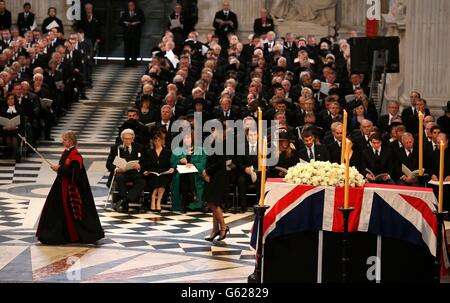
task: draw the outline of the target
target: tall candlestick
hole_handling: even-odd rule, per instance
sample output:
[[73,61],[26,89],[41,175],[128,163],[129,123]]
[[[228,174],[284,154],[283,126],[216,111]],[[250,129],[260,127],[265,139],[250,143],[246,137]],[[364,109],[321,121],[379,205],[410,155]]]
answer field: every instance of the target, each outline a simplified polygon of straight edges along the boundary
[[423,176],[424,173],[423,168],[423,128],[424,116],[422,112],[419,112],[419,154],[419,176]]
[[343,119],[343,125],[341,149],[341,164],[344,164],[346,149],[346,144],[347,132],[347,128],[348,114],[346,110],[344,110]]
[[349,180],[350,160],[350,155],[352,146],[352,142],[350,140],[346,139],[345,162],[345,179],[344,198],[344,208],[347,209],[349,208]]
[[262,111],[260,107],[258,107],[258,149],[258,171],[261,171],[262,161],[261,156],[262,158],[262,154],[263,146],[262,148],[263,143],[262,136]]
[[441,140],[440,147],[440,162],[439,181],[439,187],[438,206],[438,212],[441,213],[443,212],[443,196],[444,190],[443,192],[444,186],[444,169],[445,149],[445,143]]
[[262,160],[261,175],[261,179],[260,198],[260,207],[264,207],[265,201],[264,202],[265,196],[265,188],[266,176],[267,156],[268,150],[267,141],[267,137],[264,137],[263,144]]

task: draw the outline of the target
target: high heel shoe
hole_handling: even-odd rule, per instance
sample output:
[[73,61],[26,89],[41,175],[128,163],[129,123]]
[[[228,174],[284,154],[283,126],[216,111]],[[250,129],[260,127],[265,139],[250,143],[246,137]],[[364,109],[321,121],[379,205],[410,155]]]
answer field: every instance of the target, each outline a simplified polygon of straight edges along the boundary
[[[231,234],[230,231],[230,230],[229,226],[226,226],[226,229],[220,231],[220,235],[218,239],[220,241],[222,241],[226,239],[227,235],[227,234]],[[224,230],[224,234],[222,237],[222,233]]]
[[210,235],[211,236],[203,239],[210,242],[211,242],[218,236],[220,235],[220,230],[218,230],[214,232]]

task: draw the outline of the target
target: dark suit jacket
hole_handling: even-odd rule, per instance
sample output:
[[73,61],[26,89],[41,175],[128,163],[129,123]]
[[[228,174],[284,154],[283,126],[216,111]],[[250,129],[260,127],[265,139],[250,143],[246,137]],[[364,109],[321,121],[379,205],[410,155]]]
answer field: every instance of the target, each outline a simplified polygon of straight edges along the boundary
[[[440,161],[440,150],[437,150],[433,152],[432,158],[431,173],[430,175],[434,175],[438,177],[439,177]],[[449,176],[450,176],[450,150],[448,147],[445,152],[444,167],[444,179]]]
[[96,40],[101,38],[102,25],[99,19],[94,16],[90,22],[88,21],[87,16],[83,16],[82,19],[77,22],[77,28],[82,29],[83,29],[85,34],[85,38],[91,40],[92,43],[95,44]]
[[383,134],[389,131],[389,114],[387,114],[382,116],[378,119],[378,123],[377,124],[382,134]]
[[64,34],[64,27],[62,22],[59,18],[55,17],[50,17],[50,16],[46,18],[45,18],[42,25],[42,33],[45,34],[49,32],[47,31],[50,31],[45,28],[52,23],[55,20],[58,25],[58,31]]
[[258,148],[256,146],[256,155],[250,155],[250,146],[247,140],[245,140],[245,155],[238,155],[235,157],[235,161],[233,161],[236,165],[238,174],[245,174],[245,168],[252,166],[253,166],[256,171],[258,167],[258,161],[257,150]]
[[239,114],[235,111],[236,110],[230,109],[230,112],[229,117],[225,118],[224,114],[222,109],[219,108],[214,111],[214,117],[221,120],[234,120],[234,121],[238,119],[239,118]]
[[[330,161],[330,155],[328,149],[325,145],[320,145],[314,144],[313,152],[315,161],[322,161],[327,162],[325,161]],[[300,154],[300,158],[305,161],[310,162],[310,161],[307,148],[306,147],[302,149],[301,149],[299,153]]]
[[[214,19],[213,25],[215,29],[215,33],[219,38],[221,42],[222,42],[226,41],[223,39],[227,39],[227,34],[231,32],[235,33],[238,29],[238,22],[237,17],[235,13],[229,10],[228,17],[226,17],[222,9],[221,11],[216,12]],[[220,25],[217,21],[217,19],[219,19],[225,21],[231,21],[233,22],[233,26],[232,26],[228,24],[224,25]]]
[[[107,185],[109,187],[111,183],[114,172],[116,166],[113,164],[115,157],[119,155],[120,157],[125,159],[127,162],[132,161],[139,160],[139,164],[143,167],[143,159],[144,151],[142,145],[136,143],[132,143],[132,149],[131,154],[122,147],[123,143],[119,143],[112,146],[106,163],[106,167],[110,173]],[[130,171],[126,172],[127,174],[138,173],[135,169]]]
[[265,34],[266,34],[270,31],[274,31],[275,27],[274,28],[274,23],[273,19],[269,18],[266,18],[266,23],[265,27],[263,27],[262,20],[262,18],[257,18],[259,19],[255,19],[253,29],[254,27],[254,33],[258,35]]
[[369,148],[363,151],[361,164],[361,171],[360,171],[363,176],[365,176],[369,173],[365,170],[368,169],[376,175],[374,176],[384,173],[388,173],[392,177],[394,172],[393,159],[393,155],[389,148],[382,147],[381,152],[378,160],[377,160],[372,148]]
[[11,28],[12,20],[11,12],[9,10],[5,9],[5,11],[3,15],[0,15],[0,30],[9,29]]
[[328,148],[330,156],[330,162],[333,163],[341,163],[341,148],[336,140],[334,143],[328,145]]
[[[419,123],[418,118],[418,114],[416,110],[414,111],[414,115],[411,107],[408,107],[402,111],[402,115],[401,115],[403,123],[406,126],[407,130],[413,134],[416,134],[418,131],[418,127]],[[431,115],[430,111],[427,107],[424,114],[425,117]]]
[[[140,9],[136,9],[134,13],[134,16],[131,17],[129,11],[127,10],[121,12],[121,15],[119,21],[119,25],[123,28],[124,36],[124,40],[132,39],[136,37],[140,40],[141,34],[141,29],[144,24],[146,20],[145,16],[142,10]],[[131,23],[138,22],[139,22],[139,24],[127,26],[127,22]]]
[[409,157],[407,157],[405,148],[401,148],[396,151],[395,156],[394,165],[395,163],[395,169],[393,178],[398,179],[404,175],[402,171],[402,163],[412,171],[418,170],[419,166],[419,161],[418,152],[417,148],[413,148],[413,150],[412,155],[411,153]]
[[28,18],[25,18],[25,14],[26,13],[22,12],[18,14],[18,17],[17,24],[19,28],[20,35],[23,36],[25,32],[30,31],[33,24],[35,20],[35,14],[30,12],[27,17]]

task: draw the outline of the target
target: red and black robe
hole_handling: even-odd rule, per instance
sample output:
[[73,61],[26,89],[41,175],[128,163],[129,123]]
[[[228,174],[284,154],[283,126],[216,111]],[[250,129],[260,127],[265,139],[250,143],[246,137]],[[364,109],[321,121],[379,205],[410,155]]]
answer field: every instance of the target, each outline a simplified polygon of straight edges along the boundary
[[82,243],[94,243],[98,240],[104,237],[104,232],[101,226],[100,222],[86,172],[81,155],[75,147],[73,147],[64,151],[59,162],[60,167],[57,173],[57,177],[51,189],[44,206],[37,231],[36,235],[40,242],[47,244]]

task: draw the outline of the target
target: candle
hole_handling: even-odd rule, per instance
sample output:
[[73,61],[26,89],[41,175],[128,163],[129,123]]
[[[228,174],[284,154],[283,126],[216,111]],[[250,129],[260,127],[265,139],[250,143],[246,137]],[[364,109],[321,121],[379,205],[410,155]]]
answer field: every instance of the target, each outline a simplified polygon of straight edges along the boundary
[[349,208],[349,180],[350,160],[350,155],[352,147],[352,143],[350,140],[346,139],[345,162],[345,179],[344,198],[344,208],[347,209]]
[[260,207],[264,207],[265,201],[264,202],[265,196],[265,188],[266,176],[267,156],[268,151],[267,142],[267,137],[264,137],[263,144],[262,161],[261,174],[261,178],[260,197]]
[[423,176],[424,172],[423,171],[423,128],[424,116],[422,112],[419,112],[419,176]]
[[444,175],[444,167],[445,149],[445,145],[443,141],[441,141],[440,146],[440,163],[439,182],[439,187],[438,206],[438,212],[441,213],[443,212],[443,203]]
[[258,107],[258,148],[258,171],[261,171],[262,161],[261,157],[262,155],[262,144],[263,146],[262,137],[262,111],[260,107]]
[[346,148],[345,149],[347,134],[347,126],[348,114],[346,110],[344,110],[343,119],[343,127],[341,149],[341,164],[344,164]]

